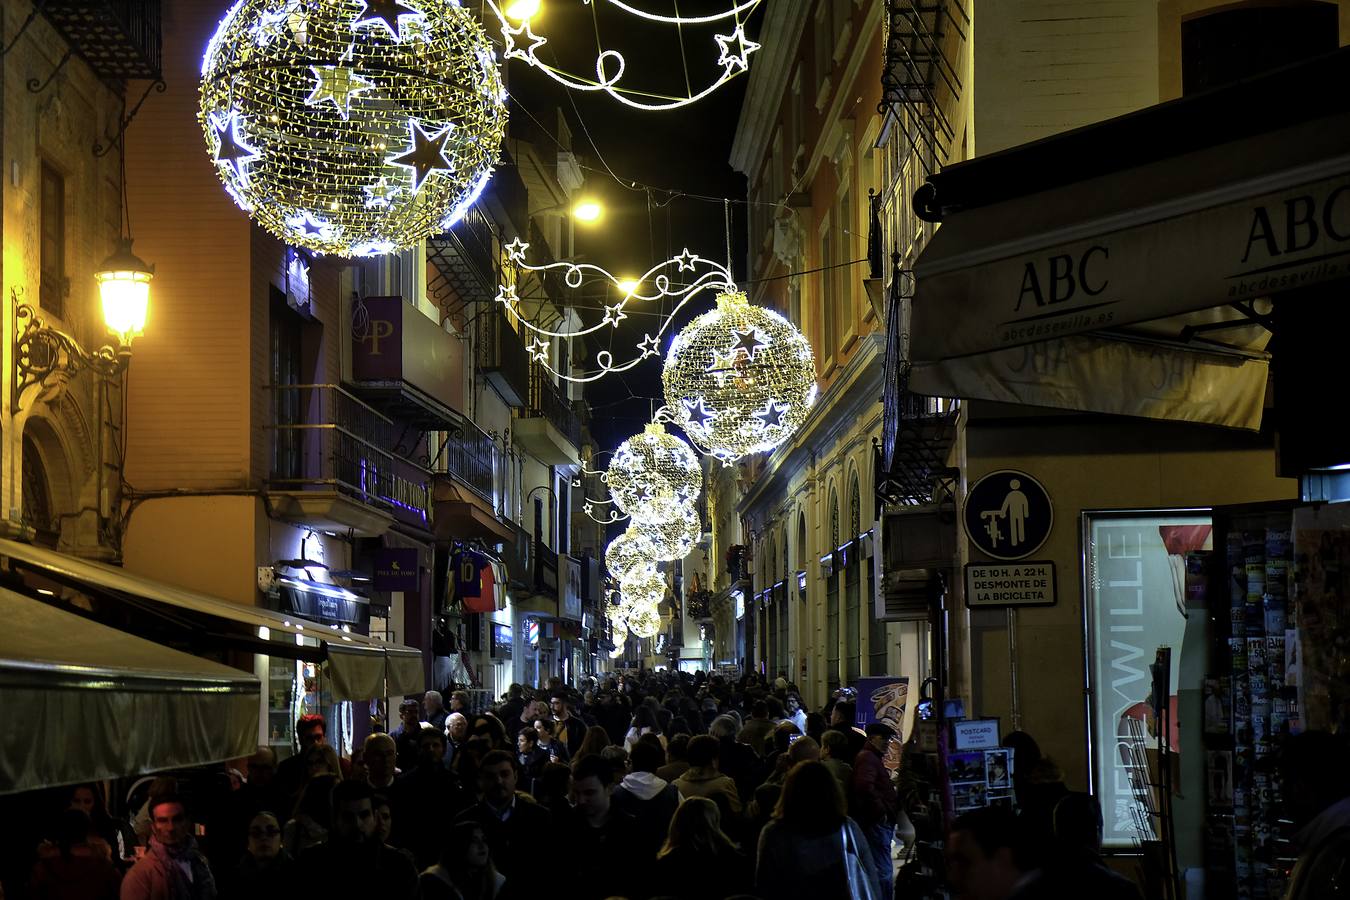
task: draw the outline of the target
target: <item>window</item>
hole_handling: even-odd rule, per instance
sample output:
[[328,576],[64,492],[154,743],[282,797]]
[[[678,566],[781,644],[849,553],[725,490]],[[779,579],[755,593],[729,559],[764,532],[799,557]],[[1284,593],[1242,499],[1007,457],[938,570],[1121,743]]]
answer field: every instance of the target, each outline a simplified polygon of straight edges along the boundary
[[39,298],[40,308],[59,317],[63,316],[64,299],[68,291],[65,261],[66,234],[65,229],[65,177],[45,162],[41,168]]
[[273,286],[271,290],[269,350],[271,383],[273,387],[276,423],[279,427],[275,430],[273,472],[276,477],[293,479],[303,477],[303,440],[307,430],[297,427],[305,424],[302,392],[292,386],[302,384],[302,320],[287,304],[284,293]]
[[827,580],[827,598],[826,677],[828,694],[832,694],[840,685],[839,663],[840,659],[839,596],[842,574],[839,570],[836,549],[839,545],[840,527],[837,491],[831,489],[829,503],[830,529],[830,540],[829,555],[834,558],[835,563]]
[[1189,19],[1181,23],[1182,65],[1182,90],[1187,95],[1211,88],[1338,49],[1338,6],[1333,3],[1303,3],[1228,9]]
[[859,531],[860,503],[857,475],[853,474],[850,483],[850,524],[848,548],[846,552],[845,576],[845,603],[846,611],[845,634],[845,657],[847,682],[855,685],[861,674],[861,656],[860,635],[861,631],[860,596],[861,563],[857,535]]
[[775,674],[774,668],[778,657],[778,619],[781,614],[781,606],[778,602],[777,592],[772,589],[773,581],[773,562],[776,557],[774,545],[770,541],[764,564],[764,585],[766,590],[763,595],[766,600],[766,629],[763,642],[766,674],[772,679]]
[[820,308],[822,317],[822,351],[824,359],[832,360],[837,344],[838,328],[835,313],[835,289],[836,281],[833,277],[833,271],[830,267],[833,262],[831,224],[828,217],[822,228],[819,261],[822,270],[819,274],[819,281],[821,296]]
[[[853,260],[852,210],[850,192],[846,189],[839,199],[836,219],[837,235],[834,248],[835,256],[834,264],[838,267],[829,271],[835,286],[835,302],[831,306],[838,323],[837,332],[840,337],[854,332],[854,317],[851,288],[852,284],[851,266],[845,265]],[[832,345],[832,349],[837,349],[837,345]]]
[[790,641],[789,626],[789,597],[793,589],[790,576],[787,532],[785,528],[782,535],[782,581],[778,589],[776,601],[779,607],[779,629],[777,666],[778,670],[784,673],[789,681],[793,680],[789,665],[789,645]]

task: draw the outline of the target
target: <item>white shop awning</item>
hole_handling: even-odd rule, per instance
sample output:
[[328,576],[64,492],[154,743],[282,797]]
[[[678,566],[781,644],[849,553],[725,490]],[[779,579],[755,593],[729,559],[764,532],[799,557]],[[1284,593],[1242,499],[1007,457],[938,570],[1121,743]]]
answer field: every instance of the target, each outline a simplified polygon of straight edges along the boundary
[[9,569],[24,576],[36,586],[44,582],[59,585],[58,598],[84,594],[114,598],[129,609],[150,614],[170,628],[190,633],[193,641],[206,645],[230,647],[265,654],[325,663],[332,682],[332,697],[339,700],[360,700],[425,691],[421,650],[346,632],[292,615],[237,603],[138,576],[122,569],[23,543],[0,539],[0,557]]
[[9,725],[0,730],[0,794],[217,762],[249,755],[257,746],[260,687],[258,677],[129,635],[1,587],[0,609],[5,625],[0,631],[0,691]]

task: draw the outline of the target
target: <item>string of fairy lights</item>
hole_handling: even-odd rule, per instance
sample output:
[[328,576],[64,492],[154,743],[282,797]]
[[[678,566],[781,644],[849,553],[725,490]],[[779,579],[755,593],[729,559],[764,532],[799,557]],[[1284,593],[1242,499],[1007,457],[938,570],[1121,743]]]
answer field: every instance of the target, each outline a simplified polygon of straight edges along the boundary
[[[636,110],[668,110],[700,101],[746,71],[758,45],[747,36],[744,22],[762,0],[729,0],[725,9],[696,17],[653,13],[621,0],[585,0],[662,26],[711,26],[720,75],[698,89],[676,96],[632,85],[622,52],[597,45],[594,79],[541,60],[539,50],[562,36],[535,31],[538,0],[484,0],[486,27],[457,0],[236,0],[222,19],[204,51],[197,111],[207,150],[227,193],[256,223],[289,245],[311,253],[352,257],[388,255],[456,225],[489,184],[506,131],[508,100],[492,30],[498,31],[503,60],[519,60],[572,91],[604,94]],[[496,298],[531,339],[527,350],[536,363],[560,379],[587,383],[661,357],[664,403],[644,430],[620,444],[602,473],[611,498],[585,501],[584,513],[606,524],[628,519],[629,527],[606,550],[606,565],[619,585],[611,613],[618,645],[625,630],[643,639],[659,632],[666,583],[658,565],[686,557],[702,535],[695,506],[702,486],[701,453],[725,464],[781,445],[802,425],[816,397],[814,365],[807,340],[779,314],[749,304],[726,266],[684,250],[629,282],[592,263],[554,262],[532,267],[524,257],[528,245],[518,239],[505,247],[507,274]],[[567,331],[542,326],[523,310],[516,287],[523,272],[574,289],[591,280],[608,281],[621,297],[595,321]],[[551,344],[619,327],[630,304],[646,301],[670,307],[627,357],[617,362],[610,350],[597,353],[594,370],[578,376],[552,367]],[[717,304],[673,335],[676,314],[710,291]],[[610,507],[607,519],[593,513],[601,505]]]

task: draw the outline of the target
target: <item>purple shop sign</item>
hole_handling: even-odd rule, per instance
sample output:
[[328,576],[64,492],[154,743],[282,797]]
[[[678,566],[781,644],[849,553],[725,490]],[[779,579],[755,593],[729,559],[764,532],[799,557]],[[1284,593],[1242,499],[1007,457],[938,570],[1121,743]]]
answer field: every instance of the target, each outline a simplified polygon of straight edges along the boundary
[[415,548],[382,548],[376,551],[373,584],[374,590],[416,592],[419,587],[419,551]]
[[403,319],[405,304],[401,297],[368,297],[363,301],[367,317],[366,327],[352,343],[352,359],[353,375],[356,381],[397,381],[403,377]]

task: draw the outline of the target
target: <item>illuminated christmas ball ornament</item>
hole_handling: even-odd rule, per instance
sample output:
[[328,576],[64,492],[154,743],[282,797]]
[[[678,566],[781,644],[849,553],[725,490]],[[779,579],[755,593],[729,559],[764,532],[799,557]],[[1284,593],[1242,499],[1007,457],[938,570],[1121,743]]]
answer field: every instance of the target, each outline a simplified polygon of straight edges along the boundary
[[628,621],[628,630],[636,637],[642,639],[648,639],[657,635],[661,628],[661,617],[658,607],[654,604],[643,603],[634,609]]
[[750,453],[771,450],[790,438],[804,422],[817,396],[813,356],[809,343],[791,323],[778,313],[749,304],[743,291],[718,294],[716,308],[697,317],[674,338],[664,362],[663,382],[666,404],[676,422],[700,450],[728,464]]
[[654,547],[655,559],[659,561],[674,561],[683,559],[691,552],[701,536],[702,530],[698,513],[690,506],[680,516],[665,522],[657,524],[630,526],[630,530],[636,531]]
[[621,579],[620,590],[624,603],[630,611],[627,617],[631,627],[632,612],[645,603],[656,604],[664,600],[666,589],[666,580],[662,574],[654,570],[638,570]]
[[609,543],[606,549],[604,559],[606,567],[613,577],[621,579],[630,572],[640,568],[653,568],[657,560],[657,549],[650,539],[631,527]]
[[225,16],[206,48],[200,85],[199,118],[210,157],[228,193],[256,222],[289,245],[341,256],[380,255],[407,248],[457,222],[489,181],[506,126],[505,93],[492,45],[474,17],[455,0],[238,0]]
[[621,442],[609,463],[606,480],[612,497],[621,510],[637,524],[659,523],[686,514],[688,506],[697,498],[701,485],[702,473],[698,457],[685,441],[667,431],[663,425],[651,422],[642,433]]

